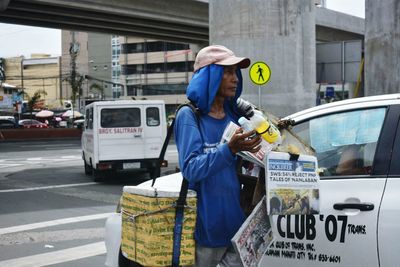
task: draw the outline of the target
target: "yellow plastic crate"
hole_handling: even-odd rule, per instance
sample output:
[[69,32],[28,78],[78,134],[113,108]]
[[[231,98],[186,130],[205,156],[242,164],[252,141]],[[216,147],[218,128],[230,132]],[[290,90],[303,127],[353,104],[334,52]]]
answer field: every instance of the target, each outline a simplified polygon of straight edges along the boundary
[[[155,190],[153,188],[145,189],[132,186],[125,186],[123,190],[122,203],[122,251],[127,258],[144,266],[170,266],[172,261],[173,243],[173,231],[175,223],[175,210],[174,205],[179,195],[179,192],[174,192]],[[185,208],[184,214],[180,255],[180,266],[186,266],[193,265],[195,257],[195,248],[194,233],[196,221],[196,204],[197,206],[196,192],[189,190],[187,197],[188,208]]]

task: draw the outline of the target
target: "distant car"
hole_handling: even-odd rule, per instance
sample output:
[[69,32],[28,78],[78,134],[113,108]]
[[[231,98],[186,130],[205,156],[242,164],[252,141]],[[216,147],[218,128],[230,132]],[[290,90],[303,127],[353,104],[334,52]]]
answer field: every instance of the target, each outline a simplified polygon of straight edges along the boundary
[[21,120],[17,123],[22,126],[24,127],[22,128],[48,128],[48,125],[39,121],[31,119],[23,119],[25,120]]
[[14,122],[16,121],[14,117],[12,116],[0,116],[0,120],[10,120]]
[[16,124],[14,120],[4,119],[0,119],[0,129],[11,129],[20,128],[23,126],[19,126],[18,124]]
[[82,129],[84,125],[85,119],[78,119],[74,121],[73,124],[74,128]]
[[[319,205],[320,215],[272,215],[272,225],[274,240],[258,266],[306,267],[311,266],[375,266],[386,267],[399,266],[400,259],[398,239],[400,235],[400,121],[400,94],[392,94],[352,99],[325,104],[298,112],[283,119],[294,122],[292,131],[307,144],[314,148],[320,172],[320,201]],[[114,213],[107,219],[105,230],[106,234],[107,266],[132,266],[130,261],[120,252],[121,232],[121,213]],[[179,192],[179,175],[156,179],[156,183],[165,180]]]

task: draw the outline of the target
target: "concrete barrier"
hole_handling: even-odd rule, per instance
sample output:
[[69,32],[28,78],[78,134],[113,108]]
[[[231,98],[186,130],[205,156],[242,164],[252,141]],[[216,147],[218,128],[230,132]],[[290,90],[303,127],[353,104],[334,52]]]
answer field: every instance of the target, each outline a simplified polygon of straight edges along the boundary
[[43,139],[56,139],[73,138],[80,139],[82,132],[80,129],[70,128],[48,128],[46,129],[6,129],[0,130],[0,141],[9,141],[22,140]]

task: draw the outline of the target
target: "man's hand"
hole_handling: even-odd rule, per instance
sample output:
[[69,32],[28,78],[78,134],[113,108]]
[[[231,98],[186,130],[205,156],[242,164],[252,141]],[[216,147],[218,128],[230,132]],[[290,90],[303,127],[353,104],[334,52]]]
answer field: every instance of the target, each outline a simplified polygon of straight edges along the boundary
[[[242,128],[238,128],[228,143],[228,145],[232,153],[235,154],[238,152],[243,151],[248,151],[253,153],[257,152],[261,148],[260,143],[261,145],[261,138],[254,130],[250,132],[244,133]],[[248,138],[253,135],[254,135],[254,137],[250,139]]]

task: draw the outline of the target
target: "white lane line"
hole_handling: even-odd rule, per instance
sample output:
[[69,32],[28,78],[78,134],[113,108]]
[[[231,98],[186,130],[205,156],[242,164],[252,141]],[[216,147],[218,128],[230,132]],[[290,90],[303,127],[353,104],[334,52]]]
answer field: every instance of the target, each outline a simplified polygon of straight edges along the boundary
[[82,156],[71,155],[69,156],[61,156],[61,158],[66,159],[82,159]]
[[21,147],[25,147],[23,148],[28,147],[76,147],[76,145],[72,144],[51,144],[45,143],[41,143],[39,144],[22,145],[18,146]]
[[44,159],[41,157],[35,157],[33,158],[28,158],[25,160],[30,161],[40,161]]
[[80,259],[94,256],[106,253],[105,243],[103,241],[101,242],[93,243],[86,245],[45,253],[29,256],[13,259],[2,261],[0,261],[0,267],[18,266],[19,267],[38,267],[51,265]]
[[62,242],[76,240],[81,240],[100,239],[104,240],[105,232],[105,227],[98,227],[96,228],[88,228],[68,230],[60,230],[38,231],[36,232],[32,231],[28,231],[3,235],[0,236],[0,247],[5,246],[9,246],[27,244],[43,243],[48,244],[53,244],[58,242]]
[[15,164],[9,163],[11,164],[0,163],[0,168],[12,167],[19,166],[24,165],[22,164]]
[[84,186],[98,184],[95,182],[90,182],[86,183],[80,183],[72,184],[58,185],[48,186],[38,187],[26,188],[12,189],[8,189],[0,190],[0,193],[20,192],[24,191],[28,191],[41,190],[58,188],[71,187]]
[[100,213],[102,214],[97,214],[91,215],[81,216],[55,220],[29,224],[10,227],[4,228],[0,228],[0,235],[18,232],[24,231],[41,228],[55,226],[64,224],[75,223],[86,221],[101,219],[103,219],[109,217],[109,216],[114,213]]

